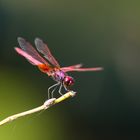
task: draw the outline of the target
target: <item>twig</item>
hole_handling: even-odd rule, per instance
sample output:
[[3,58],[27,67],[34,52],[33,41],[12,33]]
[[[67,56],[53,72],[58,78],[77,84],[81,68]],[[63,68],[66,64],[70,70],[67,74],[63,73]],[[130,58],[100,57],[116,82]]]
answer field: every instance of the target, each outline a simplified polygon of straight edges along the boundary
[[45,110],[54,105],[60,102],[61,102],[66,99],[71,97],[75,96],[76,92],[72,91],[70,91],[68,92],[62,96],[56,99],[57,98],[48,99],[50,100],[45,101],[43,105],[40,106],[30,110],[16,114],[8,117],[1,121],[0,120],[0,125],[3,125],[16,119],[30,114],[41,111],[41,110]]

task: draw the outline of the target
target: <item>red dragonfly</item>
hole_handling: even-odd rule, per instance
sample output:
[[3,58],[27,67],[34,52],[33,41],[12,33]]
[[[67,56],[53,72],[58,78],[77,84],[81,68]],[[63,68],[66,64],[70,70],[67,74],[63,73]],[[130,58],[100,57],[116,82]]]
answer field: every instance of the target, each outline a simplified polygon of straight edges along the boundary
[[[47,74],[48,76],[52,77],[53,80],[57,82],[57,83],[48,88],[48,98],[50,98],[50,94],[53,96],[53,93],[58,86],[59,86],[59,92],[62,96],[61,90],[63,86],[66,91],[69,91],[70,85],[71,87],[74,83],[74,79],[65,72],[74,71],[84,72],[87,71],[98,71],[102,70],[102,67],[90,68],[81,68],[82,66],[82,64],[78,64],[66,67],[62,67],[62,69],[59,64],[55,58],[54,58],[47,45],[41,39],[37,38],[35,39],[35,43],[36,49],[28,42],[24,39],[20,37],[17,38],[18,42],[21,48],[15,47],[16,52],[26,58],[31,64],[37,66],[42,72]],[[38,53],[39,52],[42,54],[43,54],[44,58]],[[50,93],[50,89],[53,89],[51,93]],[[38,49],[38,52],[37,51]]]

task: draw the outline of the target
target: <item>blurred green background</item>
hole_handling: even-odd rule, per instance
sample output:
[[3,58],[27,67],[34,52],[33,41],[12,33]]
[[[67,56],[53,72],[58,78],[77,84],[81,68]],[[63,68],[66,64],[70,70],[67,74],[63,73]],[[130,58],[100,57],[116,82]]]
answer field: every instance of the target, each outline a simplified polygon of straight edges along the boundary
[[44,112],[31,115],[17,120],[13,122],[0,127],[0,140],[73,140],[83,140],[122,139],[134,138],[139,137],[140,127],[140,90],[139,86],[140,80],[140,22],[140,1],[118,0],[119,1],[88,0],[84,1],[78,0],[23,0],[1,0],[0,3],[0,118],[1,120],[10,115],[36,107],[42,104],[47,99],[47,88],[55,82],[42,73],[35,67],[30,64],[22,57],[15,53],[14,46],[18,46],[17,39],[18,36],[24,37],[33,44],[35,37],[40,37],[47,43],[53,54],[60,63],[61,67],[79,63],[83,63],[87,67],[91,67],[100,66],[104,67],[104,71],[100,72],[70,73],[76,80],[73,90],[77,91],[77,96],[55,106]]

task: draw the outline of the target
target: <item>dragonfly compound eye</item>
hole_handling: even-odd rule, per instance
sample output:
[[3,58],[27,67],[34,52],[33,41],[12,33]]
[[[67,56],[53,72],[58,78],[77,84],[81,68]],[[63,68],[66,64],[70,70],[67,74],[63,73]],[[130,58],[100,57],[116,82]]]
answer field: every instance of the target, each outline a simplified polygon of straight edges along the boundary
[[74,79],[71,77],[70,76],[66,76],[64,79],[64,84],[67,86],[72,86],[74,83]]

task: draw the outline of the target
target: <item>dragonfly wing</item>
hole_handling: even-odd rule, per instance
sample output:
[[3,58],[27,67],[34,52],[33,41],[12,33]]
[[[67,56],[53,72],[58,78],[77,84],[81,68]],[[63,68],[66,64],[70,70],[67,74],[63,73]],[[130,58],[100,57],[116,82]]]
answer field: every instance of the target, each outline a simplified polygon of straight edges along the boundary
[[65,72],[76,71],[80,72],[91,71],[100,71],[104,69],[102,67],[88,68],[79,68],[82,67],[78,64],[78,65],[74,65],[74,66],[78,66],[79,65],[80,67],[74,67],[70,66],[66,67],[62,67],[61,70]]
[[37,60],[27,53],[21,49],[16,47],[15,46],[15,51],[16,49],[17,53],[25,57],[31,64],[36,65],[41,65],[43,63]]
[[64,70],[65,69],[74,69],[82,67],[82,64],[75,64],[77,65],[73,65],[66,67],[61,68]]
[[40,56],[38,52],[34,49],[30,43],[26,42],[23,38],[19,37],[18,40],[19,44],[21,48],[21,49],[16,47],[15,49],[17,52],[18,53],[23,56],[32,64],[38,66],[39,69],[43,72],[49,74],[47,75],[51,74],[49,72],[52,68],[52,66],[44,59]]
[[[46,60],[41,57],[38,52],[34,49],[32,45],[24,39],[20,37],[18,37],[18,42],[20,46],[24,52],[25,55],[25,51],[28,55],[29,56],[33,58],[33,59],[47,65],[49,65],[48,61],[47,63]],[[28,58],[28,57],[23,56],[26,58],[30,61]],[[19,54],[23,55],[22,54],[23,52]],[[19,51],[21,52],[21,50]]]
[[23,56],[33,65],[39,66],[37,67],[43,72],[48,74],[49,75],[50,75],[49,70],[51,70],[51,66],[49,64],[45,64],[39,61],[30,55],[26,52],[19,48],[15,47],[15,49],[17,52],[19,54]]
[[35,44],[38,51],[43,54],[46,59],[54,66],[56,67],[60,67],[59,63],[58,63],[51,53],[47,45],[47,44],[44,43],[41,39],[37,38],[35,40]]

